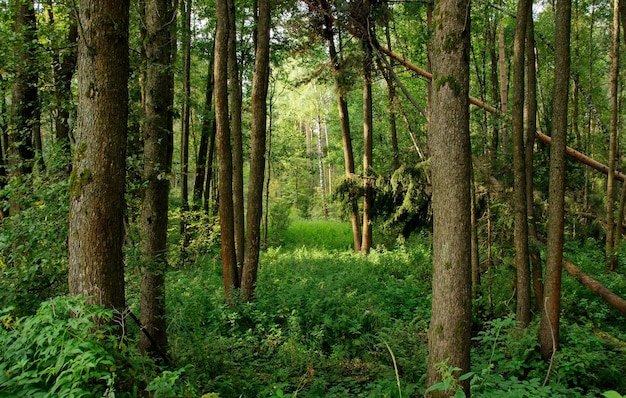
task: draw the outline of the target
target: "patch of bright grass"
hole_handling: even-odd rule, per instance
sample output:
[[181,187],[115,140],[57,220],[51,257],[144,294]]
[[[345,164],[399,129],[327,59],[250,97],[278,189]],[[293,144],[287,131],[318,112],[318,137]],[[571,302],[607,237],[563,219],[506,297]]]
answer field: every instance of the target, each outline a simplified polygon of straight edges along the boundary
[[293,248],[305,247],[310,248],[324,248],[328,250],[351,250],[353,243],[350,223],[336,220],[318,220],[310,221],[297,219],[292,222],[287,230],[283,233],[282,238],[283,246]]

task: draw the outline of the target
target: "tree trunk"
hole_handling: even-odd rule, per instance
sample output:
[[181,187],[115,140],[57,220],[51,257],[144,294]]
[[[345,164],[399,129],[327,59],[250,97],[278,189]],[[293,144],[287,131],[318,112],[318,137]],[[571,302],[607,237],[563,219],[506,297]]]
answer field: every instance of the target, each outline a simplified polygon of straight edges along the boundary
[[610,78],[610,92],[609,96],[611,107],[611,113],[609,141],[609,153],[608,164],[609,170],[607,176],[607,187],[606,210],[607,214],[606,223],[606,229],[605,256],[608,267],[610,271],[615,271],[617,264],[617,257],[614,246],[615,220],[615,174],[617,151],[618,107],[618,89],[619,67],[619,38],[620,34],[619,29],[619,0],[614,0],[613,13],[613,35],[611,55]]
[[250,177],[248,191],[246,241],[246,252],[243,269],[243,275],[241,287],[244,300],[249,301],[253,299],[257,278],[260,244],[260,224],[262,216],[262,200],[264,177],[267,127],[267,99],[270,69],[269,57],[270,53],[270,0],[258,0],[259,14],[257,29],[257,45],[256,49],[254,73],[252,85],[252,121],[250,167]]
[[[374,198],[374,179],[372,167],[373,165],[373,128],[372,93],[372,49],[369,38],[369,32],[364,32],[365,36],[361,39],[361,43],[363,52],[363,144],[364,148],[363,163],[364,192],[362,233],[361,252],[366,254],[370,251],[372,243],[372,227],[371,220]],[[367,18],[369,18],[369,4],[366,0],[368,11],[366,11]]]
[[[391,138],[393,159],[393,169],[396,170],[400,167],[399,149],[398,145],[396,121],[395,103],[396,99],[396,90],[393,81],[389,75],[386,80],[388,89],[389,119],[389,125]],[[388,49],[392,52],[391,39],[389,25],[389,21],[385,20],[385,36]],[[393,63],[391,63],[389,71],[393,71]],[[386,72],[390,75],[391,72]]]
[[[16,2],[14,27],[18,40],[16,69],[12,89],[12,118],[8,136],[10,141],[8,155],[11,168],[10,172],[15,176],[23,175],[32,172],[35,150],[33,140],[33,131],[39,123],[38,72],[39,64],[36,59],[37,47],[37,31],[36,18],[33,0]],[[19,210],[19,204],[12,200],[11,209]]]
[[[208,66],[209,73],[207,75],[205,94],[204,116],[202,120],[201,131],[201,136],[196,165],[196,170],[193,191],[193,202],[194,210],[199,210],[202,206],[202,200],[204,191],[207,168],[212,166],[207,164],[207,160],[209,148],[209,143],[214,133],[213,126],[214,118],[212,105],[213,99],[213,76],[212,72],[213,68],[213,57],[211,54]],[[205,193],[208,195],[208,191]]]
[[531,322],[530,268],[528,246],[527,189],[525,164],[524,130],[525,60],[525,50],[526,28],[529,15],[529,8],[533,6],[531,0],[519,0],[517,8],[517,16],[514,43],[514,57],[512,123],[513,134],[514,204],[515,219],[514,234],[516,277],[516,286],[517,304],[516,319],[520,326],[525,327]]
[[[498,62],[499,60],[500,92],[501,106],[500,108],[503,114],[508,114],[508,86],[507,71],[505,47],[504,27],[503,27],[502,19],[498,26],[498,43],[499,55]],[[509,152],[509,135],[507,125],[503,123],[502,128],[502,152],[506,158]]]
[[68,277],[70,294],[89,297],[90,301],[113,309],[121,313],[125,308],[123,243],[125,234],[123,225],[125,204],[124,197],[128,107],[128,42],[129,0],[113,1],[84,1],[80,3],[79,17],[81,29],[78,44],[78,107],[76,133],[76,147],[70,182],[69,251]]
[[544,309],[542,313],[539,334],[540,353],[544,359],[550,358],[559,347],[562,261],[563,256],[565,172],[565,154],[567,130],[567,122],[570,64],[570,40],[571,0],[557,0],[556,9],[555,34],[555,65],[552,122],[552,144],[550,154],[550,183],[548,203],[549,208],[548,213],[546,265],[546,270],[544,282]]
[[188,194],[188,170],[189,148],[190,124],[190,96],[191,84],[190,79],[191,57],[191,26],[192,0],[181,0],[180,4],[181,8],[182,24],[182,47],[183,57],[182,80],[182,101],[180,155],[181,205],[180,233],[181,235],[181,263],[185,264],[187,260],[186,250],[189,238],[187,229],[188,227],[187,219],[189,207]]
[[165,295],[165,275],[167,267],[167,243],[169,184],[168,176],[171,171],[173,144],[173,108],[174,83],[171,65],[172,47],[170,24],[173,19],[174,7],[171,0],[145,0],[145,36],[143,41],[145,57],[144,88],[144,117],[142,128],[144,147],[144,176],[145,187],[141,217],[141,236],[143,253],[140,309],[141,323],[145,332],[141,334],[139,344],[140,350],[163,355],[167,352],[167,345]]
[[536,119],[537,115],[537,103],[536,94],[537,88],[535,60],[534,22],[532,16],[532,6],[527,21],[526,44],[527,94],[525,98],[526,116],[525,126],[526,136],[525,158],[526,164],[526,189],[528,228],[530,248],[531,272],[532,284],[538,310],[543,311],[543,292],[541,256],[538,247],[539,239],[536,226],[536,220],[534,204],[534,171],[533,158],[534,152],[535,134],[537,127]]
[[[340,76],[342,69],[334,40],[334,30],[333,21],[330,15],[330,8],[326,0],[320,0],[321,8],[325,11],[323,15],[325,26],[325,35],[329,51],[330,59],[333,69],[334,86],[338,109],[341,129],[344,159],[344,165],[346,176],[350,179],[354,174],[355,170],[350,127],[348,106],[345,94],[345,88],[341,86]],[[358,203],[355,197],[351,201],[351,207],[350,220],[352,228],[353,238],[353,248],[355,252],[360,252],[362,239],[360,219]]]
[[229,101],[230,119],[230,128],[232,141],[233,173],[233,205],[236,261],[240,278],[242,274],[242,269],[245,253],[245,220],[244,205],[243,156],[242,115],[242,95],[237,56],[236,19],[236,9],[234,0],[227,0],[229,11],[229,33],[228,58],[229,78],[230,96]]
[[227,302],[231,304],[232,296],[232,289],[239,286],[239,281],[235,254],[234,231],[234,220],[232,196],[232,155],[229,123],[228,100],[228,8],[226,0],[219,0],[217,4],[216,16],[217,26],[215,41],[214,68],[214,80],[215,84],[214,93],[216,124],[216,131],[219,161],[219,210],[221,245],[221,254],[225,297]]
[[[471,155],[470,151],[468,95],[469,87],[469,1],[442,0],[435,3],[434,18],[434,31],[431,55],[433,74],[438,77],[433,81],[430,113],[429,144],[431,155],[433,225],[433,255],[432,314],[428,337],[428,347],[429,351],[427,385],[431,386],[442,380],[436,369],[436,364],[448,360],[447,364],[461,369],[455,376],[468,372],[470,368],[471,324],[471,250],[470,221]],[[464,391],[469,395],[469,381],[461,381]],[[434,396],[450,396],[450,391],[430,393]]]

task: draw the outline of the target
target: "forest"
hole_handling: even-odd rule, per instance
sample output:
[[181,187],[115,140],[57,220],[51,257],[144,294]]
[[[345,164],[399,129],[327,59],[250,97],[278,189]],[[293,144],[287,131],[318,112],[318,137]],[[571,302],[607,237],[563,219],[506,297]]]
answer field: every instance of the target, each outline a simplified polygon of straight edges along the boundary
[[624,126],[626,14],[626,0],[207,0],[0,0],[0,165],[0,397],[626,397],[626,244],[624,240],[626,189]]

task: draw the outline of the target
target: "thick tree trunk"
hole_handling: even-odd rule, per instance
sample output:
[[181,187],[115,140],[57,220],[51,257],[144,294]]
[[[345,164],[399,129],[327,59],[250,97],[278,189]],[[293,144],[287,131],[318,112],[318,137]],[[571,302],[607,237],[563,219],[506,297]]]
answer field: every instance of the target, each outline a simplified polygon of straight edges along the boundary
[[143,256],[140,309],[141,323],[145,332],[140,335],[140,350],[162,355],[167,352],[167,345],[165,295],[165,276],[167,265],[167,245],[169,182],[168,176],[171,171],[173,144],[173,110],[174,80],[171,66],[172,44],[170,25],[173,19],[174,8],[171,0],[145,0],[145,25],[144,49],[145,57],[144,86],[143,92],[144,116],[142,127],[144,146],[144,177],[145,187],[141,217],[141,233]]
[[[430,113],[429,144],[431,155],[433,223],[433,257],[432,314],[428,337],[428,347],[429,351],[427,385],[431,386],[442,380],[434,365],[447,360],[447,364],[461,369],[455,376],[468,372],[470,368],[471,310],[471,222],[470,218],[471,158],[470,152],[468,95],[469,85],[469,36],[470,26],[468,1],[442,0],[435,3],[434,18],[434,32],[431,57],[433,72],[438,78],[433,82]],[[469,395],[469,381],[462,381],[462,386]],[[435,396],[449,396],[450,392],[431,392]]]
[[91,301],[122,312],[125,308],[123,243],[124,239],[124,201],[126,138],[128,111],[128,40],[129,0],[112,1],[81,1],[79,13],[81,32],[78,43],[78,107],[74,161],[70,181],[69,254],[68,277],[70,294],[88,296]]
[[219,161],[219,209],[222,267],[226,302],[230,303],[232,299],[232,290],[239,285],[238,273],[235,255],[234,228],[234,220],[232,196],[232,154],[229,124],[228,99],[228,10],[226,0],[219,0],[217,4],[217,10],[216,14],[217,24],[215,43],[214,66],[214,74],[215,88],[214,94],[216,122],[216,131]]
[[605,301],[612,307],[621,313],[626,316],[626,301],[596,280],[588,276],[573,264],[563,260],[563,266],[570,275]]
[[530,269],[528,247],[527,187],[525,166],[524,123],[525,72],[525,45],[527,21],[529,14],[528,10],[532,5],[532,0],[519,0],[517,8],[517,16],[514,43],[513,87],[512,126],[513,133],[514,207],[515,218],[514,237],[516,276],[516,289],[517,303],[516,318],[521,327],[525,327],[530,323],[531,319],[530,305],[531,301],[530,280]]
[[555,28],[555,67],[552,121],[553,129],[551,136],[552,140],[550,155],[550,183],[548,203],[549,207],[548,214],[546,268],[544,287],[544,309],[542,313],[539,334],[540,353],[544,359],[550,358],[559,347],[562,261],[563,256],[565,172],[565,152],[566,147],[568,102],[570,66],[570,40],[571,0],[557,0]]
[[270,0],[259,0],[259,15],[257,27],[257,42],[254,73],[252,87],[252,123],[250,165],[250,176],[248,192],[247,211],[246,246],[246,253],[243,268],[243,274],[241,287],[244,300],[249,301],[253,299],[257,276],[260,245],[260,226],[262,215],[262,200],[264,177],[267,127],[267,99],[270,70],[269,56],[270,52]]

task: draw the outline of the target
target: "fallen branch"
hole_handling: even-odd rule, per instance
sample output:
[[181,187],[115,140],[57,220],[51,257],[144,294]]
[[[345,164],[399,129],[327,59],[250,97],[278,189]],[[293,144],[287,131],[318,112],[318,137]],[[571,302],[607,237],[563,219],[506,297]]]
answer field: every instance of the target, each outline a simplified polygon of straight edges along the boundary
[[[567,155],[588,166],[592,168],[605,174],[608,174],[609,170],[608,166],[597,161],[570,147],[566,147],[566,151]],[[548,145],[552,144],[551,143],[551,137],[539,132],[535,132],[535,137],[542,142]],[[618,171],[615,171],[615,178],[623,183],[626,179],[626,175]]]
[[612,307],[626,316],[626,300],[614,293],[602,284],[584,273],[575,265],[566,261],[563,261],[563,266],[567,272],[579,282],[597,295],[605,301]]
[[[608,166],[603,164],[576,150],[570,147],[566,147],[566,152],[569,156],[586,165],[596,170],[608,175]],[[395,60],[408,69],[431,81],[433,77],[431,73],[414,65],[402,57],[379,45],[375,45],[377,49]],[[471,104],[481,108],[499,117],[506,118],[500,110],[474,97],[470,96],[469,99]],[[534,136],[541,141],[549,145],[551,144],[551,137],[548,136],[537,131]],[[623,183],[626,179],[626,175],[617,171],[615,173],[615,178]]]

